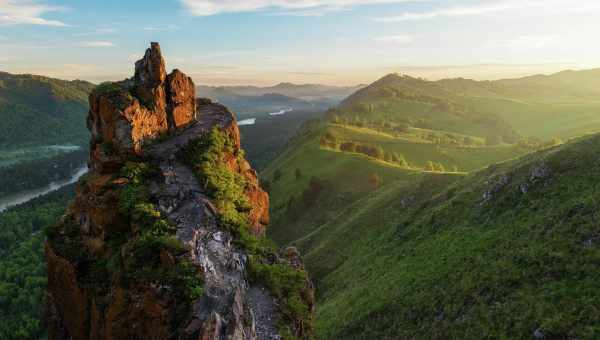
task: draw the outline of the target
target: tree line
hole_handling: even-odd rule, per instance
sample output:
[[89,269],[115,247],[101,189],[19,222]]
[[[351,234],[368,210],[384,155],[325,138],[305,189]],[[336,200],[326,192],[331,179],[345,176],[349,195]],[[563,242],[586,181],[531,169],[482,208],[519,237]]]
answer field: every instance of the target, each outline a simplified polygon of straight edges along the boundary
[[380,145],[374,145],[364,144],[352,141],[341,141],[328,132],[321,137],[320,144],[321,146],[345,152],[357,153],[362,154],[375,159],[395,164],[402,167],[408,168],[410,165],[404,156],[396,152],[385,151]]

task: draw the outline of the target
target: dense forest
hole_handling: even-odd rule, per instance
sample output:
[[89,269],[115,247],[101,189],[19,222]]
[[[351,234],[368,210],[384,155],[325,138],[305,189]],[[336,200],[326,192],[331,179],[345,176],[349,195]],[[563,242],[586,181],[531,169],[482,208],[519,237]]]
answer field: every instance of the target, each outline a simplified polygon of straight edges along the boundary
[[57,222],[68,203],[73,197],[74,185],[70,185],[48,195],[38,198],[0,214],[0,339],[10,340],[15,339],[35,339],[43,336],[45,328],[43,321],[45,310],[46,271],[43,250],[44,235],[43,230]]
[[14,148],[19,146],[44,145],[63,143],[76,143],[82,145],[88,141],[88,135],[85,120],[88,108],[87,96],[96,85],[81,81],[66,81],[38,76],[26,75],[14,75],[0,72],[0,116],[2,120],[0,127],[0,148]]
[[24,162],[5,167],[0,167],[0,196],[8,195],[27,190],[35,189],[43,187],[53,181],[58,181],[70,178],[76,170],[86,163],[88,157],[88,153],[85,149],[59,155],[49,159],[41,159]]

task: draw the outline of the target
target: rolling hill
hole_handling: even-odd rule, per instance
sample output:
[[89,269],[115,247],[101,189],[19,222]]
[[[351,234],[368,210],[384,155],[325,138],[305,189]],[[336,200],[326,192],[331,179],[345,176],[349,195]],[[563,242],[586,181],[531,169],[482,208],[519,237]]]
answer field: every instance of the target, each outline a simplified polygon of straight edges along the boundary
[[363,121],[373,123],[388,124],[391,129],[406,126],[466,134],[489,139],[498,138],[506,142],[512,143],[518,140],[518,135],[509,123],[496,114],[479,111],[458,101],[455,94],[438,82],[433,82],[396,74],[391,74],[358,91],[343,101],[338,108],[330,113],[346,120],[353,120],[359,123]]
[[[479,146],[445,145],[414,139],[407,135],[397,138],[366,128],[359,128],[320,121],[313,121],[302,128],[296,137],[292,139],[282,153],[261,172],[261,177],[270,191],[272,206],[272,226],[269,230],[272,238],[282,244],[286,244],[306,235],[323,224],[336,219],[343,209],[378,190],[399,181],[413,182],[425,174],[446,174],[450,176],[463,176],[465,171],[471,171],[488,165],[517,157],[531,151],[515,145]],[[384,152],[381,158],[359,151],[352,152],[343,150],[347,141],[364,146],[377,146]],[[400,163],[385,155],[396,154],[406,162]],[[436,169],[426,169],[429,162],[436,164]],[[325,136],[335,139],[334,145]]]
[[337,111],[332,113],[351,119],[388,120],[393,123],[468,134],[483,137],[500,137],[506,142],[512,143],[519,137],[532,137],[548,140],[555,137],[568,138],[600,130],[600,69],[579,71],[565,71],[550,75],[539,75],[522,78],[491,81],[478,81],[460,78],[432,81],[395,74],[388,75],[344,100]]
[[[585,135],[598,130],[594,70],[483,83],[459,78],[434,82],[392,74],[348,97],[323,120],[306,124],[277,158],[260,173],[271,195],[272,226],[267,232],[280,244],[298,246],[317,285],[317,334],[319,339],[471,339],[492,338],[521,339],[592,339],[600,335],[600,316],[594,311],[600,300],[594,285],[598,278],[599,239],[594,207],[599,198],[595,183],[600,135]],[[566,144],[556,137],[569,138]]]
[[307,266],[317,280],[320,304],[317,329],[322,339],[395,339],[500,338],[523,339],[538,337],[591,339],[598,336],[600,316],[593,312],[600,301],[600,295],[594,287],[600,275],[597,270],[599,256],[598,237],[600,233],[594,212],[599,193],[595,179],[599,164],[600,136],[596,135],[539,152],[465,176],[427,175],[411,183],[396,182],[339,212],[339,218],[324,224],[294,243],[306,253]]

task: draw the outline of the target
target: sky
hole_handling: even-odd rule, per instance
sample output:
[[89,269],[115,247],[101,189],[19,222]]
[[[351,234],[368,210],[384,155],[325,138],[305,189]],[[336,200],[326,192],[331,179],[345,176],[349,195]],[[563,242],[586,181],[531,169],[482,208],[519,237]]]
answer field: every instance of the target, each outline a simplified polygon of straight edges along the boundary
[[83,79],[96,82],[125,79],[133,74],[133,62],[141,57],[151,41],[159,41],[169,69],[178,68],[194,78],[197,85],[271,85],[282,82],[354,85],[372,82],[385,75],[394,72],[432,79],[461,77],[479,79],[507,78],[572,69],[600,68],[600,0],[262,0],[0,0],[0,71],[37,74],[66,79]]

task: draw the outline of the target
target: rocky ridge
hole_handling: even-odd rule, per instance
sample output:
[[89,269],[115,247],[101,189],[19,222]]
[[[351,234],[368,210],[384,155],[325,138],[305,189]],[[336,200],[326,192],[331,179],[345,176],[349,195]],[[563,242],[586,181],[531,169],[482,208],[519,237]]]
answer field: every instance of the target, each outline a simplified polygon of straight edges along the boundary
[[[136,63],[134,78],[101,85],[90,96],[89,128],[92,134],[89,175],[78,186],[76,198],[59,224],[49,232],[46,250],[48,261],[49,339],[255,339],[310,338],[314,293],[297,252],[292,248],[280,253],[263,246],[265,229],[269,221],[268,195],[260,188],[257,174],[243,157],[235,116],[225,107],[207,100],[196,100],[193,81],[178,69],[167,75],[159,44],[153,42],[143,58]],[[243,188],[243,200],[248,205],[235,213],[243,217],[242,229],[227,228],[223,223],[223,212],[216,197],[207,188],[207,180],[201,171],[182,161],[181,155],[187,145],[212,133],[222,136],[231,147],[217,156],[216,163]],[[277,289],[279,280],[286,280],[286,290]],[[292,296],[300,305],[288,303]]]

